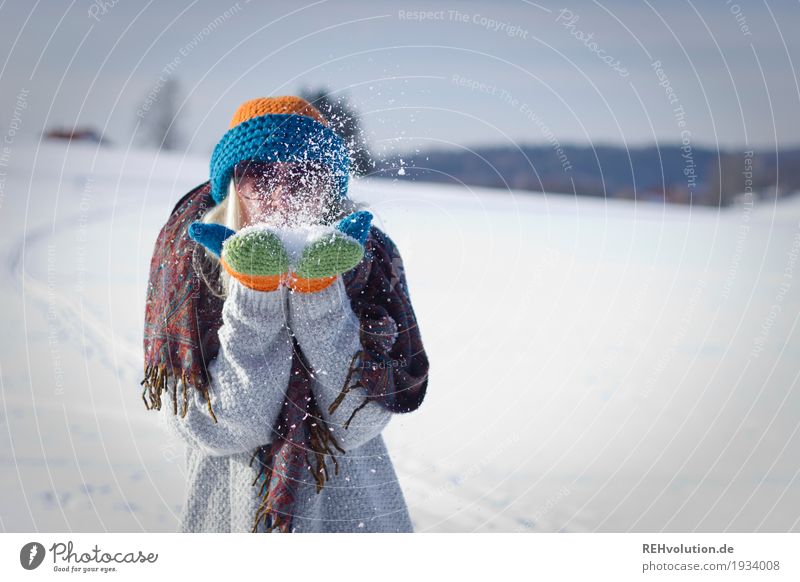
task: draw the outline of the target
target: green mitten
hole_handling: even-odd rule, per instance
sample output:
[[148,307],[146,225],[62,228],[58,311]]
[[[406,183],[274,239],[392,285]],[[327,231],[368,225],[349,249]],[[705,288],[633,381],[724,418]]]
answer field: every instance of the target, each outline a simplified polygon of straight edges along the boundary
[[312,279],[332,277],[345,272],[355,267],[363,259],[364,249],[358,241],[338,231],[333,230],[305,248],[294,272],[299,278]]
[[289,271],[289,259],[281,241],[275,233],[265,229],[245,229],[225,241],[222,248],[221,261],[224,268],[234,277],[246,286],[256,290],[269,291],[277,289],[281,282],[282,277]]
[[373,215],[369,212],[361,210],[342,218],[331,231],[322,234],[305,247],[293,271],[287,278],[287,285],[295,291],[307,293],[319,291],[333,284],[337,276],[357,266],[364,257],[364,245],[368,236]]
[[276,234],[268,230],[258,229],[260,230],[243,230],[224,242],[221,258],[234,270],[240,273],[255,275],[279,275],[287,272],[289,265],[289,259],[281,241]]

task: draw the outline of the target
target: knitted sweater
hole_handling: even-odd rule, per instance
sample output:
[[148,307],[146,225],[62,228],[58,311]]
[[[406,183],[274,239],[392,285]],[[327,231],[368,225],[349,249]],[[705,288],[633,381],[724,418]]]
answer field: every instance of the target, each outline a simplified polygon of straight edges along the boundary
[[181,532],[250,532],[259,501],[256,470],[248,465],[256,447],[272,442],[275,424],[288,382],[292,354],[290,333],[294,334],[313,372],[312,389],[329,428],[346,454],[338,453],[339,473],[330,470],[330,478],[318,494],[311,474],[300,486],[295,508],[294,532],[413,532],[405,500],[381,433],[393,415],[380,404],[371,401],[359,411],[345,430],[344,424],[366,395],[364,388],[352,389],[331,416],[326,411],[341,389],[352,357],[359,348],[359,321],[351,309],[340,275],[332,285],[317,293],[295,293],[284,287],[268,292],[251,290],[235,280],[222,308],[223,324],[219,329],[220,351],[208,368],[211,377],[210,400],[218,422],[214,424],[202,395],[191,390],[186,417],[173,414],[168,406],[162,416],[169,430],[186,443],[186,497],[181,516]]

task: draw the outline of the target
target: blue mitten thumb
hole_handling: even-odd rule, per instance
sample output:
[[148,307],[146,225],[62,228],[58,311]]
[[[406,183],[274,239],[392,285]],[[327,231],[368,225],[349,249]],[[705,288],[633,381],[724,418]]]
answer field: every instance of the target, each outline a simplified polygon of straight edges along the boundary
[[369,211],[357,211],[341,219],[336,226],[336,229],[350,236],[358,241],[363,246],[368,236],[373,216]]
[[189,236],[195,241],[203,245],[218,257],[221,255],[223,242],[228,238],[236,234],[235,231],[220,224],[210,223],[194,222],[189,226],[188,231]]

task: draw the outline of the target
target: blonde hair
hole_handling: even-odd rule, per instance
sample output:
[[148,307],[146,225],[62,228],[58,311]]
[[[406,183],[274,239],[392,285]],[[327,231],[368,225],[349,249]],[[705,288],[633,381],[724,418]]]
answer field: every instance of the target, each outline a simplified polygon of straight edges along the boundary
[[[231,278],[227,271],[221,268],[218,257],[203,246],[198,245],[204,252],[195,252],[193,256],[193,262],[195,270],[209,287],[215,295],[223,298],[227,296]],[[230,179],[228,189],[228,195],[218,204],[210,208],[201,218],[201,222],[221,224],[237,232],[242,228],[241,211],[233,179]],[[326,213],[322,220],[323,224],[332,225],[340,219],[356,211],[367,208],[369,204],[354,201],[346,197],[337,197],[328,204]]]

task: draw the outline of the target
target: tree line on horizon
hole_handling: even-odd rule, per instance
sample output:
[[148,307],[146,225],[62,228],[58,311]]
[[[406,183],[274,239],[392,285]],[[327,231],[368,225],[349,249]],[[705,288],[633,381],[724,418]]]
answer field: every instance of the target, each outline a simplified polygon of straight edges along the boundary
[[[560,193],[609,198],[664,201],[668,203],[731,206],[747,192],[755,199],[767,199],[789,195],[800,190],[800,146],[776,151],[719,150],[707,147],[688,147],[675,144],[657,144],[632,148],[614,145],[565,145],[555,148],[548,144],[532,144],[421,151],[410,154],[375,155],[365,137],[359,112],[345,94],[322,87],[302,89],[299,95],[315,106],[329,121],[330,127],[345,139],[351,158],[351,172],[360,176],[550,193]],[[147,106],[137,110],[136,131],[140,145],[168,150],[179,150],[184,147],[179,120],[180,87],[177,80],[169,79],[154,96],[148,95]],[[49,139],[82,139],[104,144],[109,142],[90,128],[58,128],[44,133]]]

